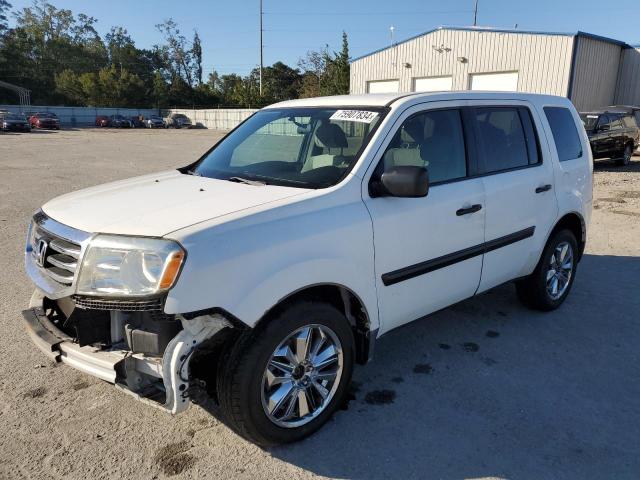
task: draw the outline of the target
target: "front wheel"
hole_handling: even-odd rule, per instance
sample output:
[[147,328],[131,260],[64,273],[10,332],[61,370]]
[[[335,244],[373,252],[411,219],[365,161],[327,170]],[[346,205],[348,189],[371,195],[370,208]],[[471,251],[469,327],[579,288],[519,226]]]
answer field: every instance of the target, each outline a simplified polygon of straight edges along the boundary
[[633,154],[633,147],[631,144],[627,144],[620,158],[616,160],[616,163],[621,166],[626,166],[630,164],[631,158]]
[[564,302],[570,291],[574,280],[577,267],[577,259],[578,251],[577,242],[572,232],[568,230],[559,230],[548,241],[538,265],[532,274],[524,279],[515,283],[518,296],[524,305],[537,310],[548,311],[556,309]]
[[353,371],[354,343],[352,331],[348,321],[341,312],[326,303],[301,302],[293,304],[268,320],[266,324],[243,334],[230,348],[219,365],[218,390],[221,410],[231,427],[242,436],[260,445],[266,446],[297,441],[312,434],[327,421],[344,400]]

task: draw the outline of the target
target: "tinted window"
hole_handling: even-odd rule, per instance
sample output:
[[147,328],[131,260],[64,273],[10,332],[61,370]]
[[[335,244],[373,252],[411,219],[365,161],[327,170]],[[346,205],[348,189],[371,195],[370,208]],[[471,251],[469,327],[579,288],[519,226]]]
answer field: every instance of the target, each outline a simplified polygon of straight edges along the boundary
[[622,115],[622,120],[624,127],[628,128],[632,128],[636,127],[635,119],[630,115]]
[[476,122],[479,147],[484,164],[482,168],[482,173],[490,173],[529,165],[529,157],[526,136],[518,109],[514,107],[494,107],[490,108],[478,108],[473,111]]
[[467,173],[465,147],[461,118],[459,110],[439,110],[422,113],[407,119],[396,133],[386,150],[383,159],[385,170],[398,166],[422,166],[428,168],[430,182],[434,183],[447,181],[465,177]]
[[623,125],[621,121],[621,116],[619,115],[610,115],[610,125],[611,130],[624,128],[623,127]]
[[575,125],[574,119],[571,113],[568,109],[559,107],[545,107],[544,110],[551,128],[558,155],[560,161],[565,161],[575,159],[582,156],[582,147],[579,135]]

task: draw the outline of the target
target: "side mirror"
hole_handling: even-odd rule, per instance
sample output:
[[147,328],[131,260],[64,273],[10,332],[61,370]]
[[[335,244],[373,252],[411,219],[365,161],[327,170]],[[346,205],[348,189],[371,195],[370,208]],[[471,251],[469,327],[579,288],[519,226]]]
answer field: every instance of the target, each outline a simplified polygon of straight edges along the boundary
[[604,124],[598,127],[598,131],[607,132],[605,131],[610,131],[610,125],[608,124]]
[[382,174],[379,188],[376,196],[386,196],[384,195],[399,197],[423,197],[427,196],[429,189],[429,178],[427,168],[416,166],[398,166],[390,169]]

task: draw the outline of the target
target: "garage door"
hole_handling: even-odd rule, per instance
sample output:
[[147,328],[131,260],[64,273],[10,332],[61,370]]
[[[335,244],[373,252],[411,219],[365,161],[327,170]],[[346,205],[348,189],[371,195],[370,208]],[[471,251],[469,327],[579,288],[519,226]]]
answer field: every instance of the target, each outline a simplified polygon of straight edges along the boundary
[[448,91],[452,90],[452,76],[447,76],[443,77],[434,77],[414,78],[414,92],[427,92],[444,91]]
[[472,74],[471,77],[471,84],[470,86],[471,90],[482,90],[505,91],[517,91],[518,81],[518,72],[508,72],[504,73],[494,73]]
[[386,80],[382,81],[372,81],[368,82],[367,89],[368,93],[397,93],[399,90],[399,80]]

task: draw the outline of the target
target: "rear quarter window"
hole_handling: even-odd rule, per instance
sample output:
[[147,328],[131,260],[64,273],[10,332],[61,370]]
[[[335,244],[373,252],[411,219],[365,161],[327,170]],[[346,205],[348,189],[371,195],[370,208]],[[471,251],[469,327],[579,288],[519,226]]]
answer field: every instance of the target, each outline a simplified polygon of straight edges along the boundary
[[576,159],[581,157],[583,152],[579,134],[575,124],[574,118],[569,109],[562,107],[545,107],[544,111],[551,128],[559,159],[561,162]]

